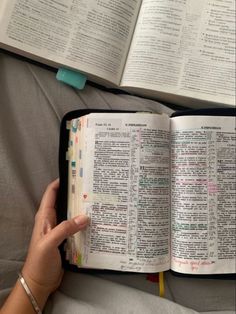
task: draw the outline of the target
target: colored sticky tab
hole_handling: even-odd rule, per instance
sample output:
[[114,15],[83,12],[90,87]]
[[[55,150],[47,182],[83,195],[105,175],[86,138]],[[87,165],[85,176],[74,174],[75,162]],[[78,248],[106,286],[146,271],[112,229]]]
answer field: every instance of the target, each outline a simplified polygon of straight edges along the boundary
[[72,70],[64,68],[59,68],[58,73],[57,71],[56,79],[67,84],[80,90],[82,90],[84,87],[87,79],[86,76],[77,71]]
[[66,129],[69,130],[70,130],[71,126],[71,121],[66,121]]
[[80,172],[80,177],[83,177],[83,168],[80,168],[79,174]]
[[69,156],[72,157],[73,153],[73,147],[69,147],[68,150]]
[[70,160],[70,158],[71,158],[73,154],[73,151],[70,146],[68,150],[66,153],[66,160]]

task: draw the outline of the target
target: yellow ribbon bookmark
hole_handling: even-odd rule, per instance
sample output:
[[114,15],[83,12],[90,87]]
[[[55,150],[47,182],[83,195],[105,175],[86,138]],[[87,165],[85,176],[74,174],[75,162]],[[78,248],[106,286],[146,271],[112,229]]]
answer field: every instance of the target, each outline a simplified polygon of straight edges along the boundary
[[164,297],[165,292],[164,283],[164,272],[160,272],[159,275],[159,295],[160,297]]

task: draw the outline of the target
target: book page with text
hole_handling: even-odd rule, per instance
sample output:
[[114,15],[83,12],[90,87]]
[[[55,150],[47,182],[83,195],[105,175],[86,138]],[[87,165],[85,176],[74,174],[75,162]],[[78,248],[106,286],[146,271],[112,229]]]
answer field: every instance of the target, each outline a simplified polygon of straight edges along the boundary
[[121,83],[121,87],[133,87],[185,96],[218,103],[223,103],[231,105],[235,105],[235,0],[198,0],[143,0],[140,12]]
[[213,274],[236,273],[236,268],[236,163],[236,144],[235,117],[203,116],[184,116],[171,119],[171,204],[172,256],[171,269],[178,272],[192,274]]
[[30,53],[32,59],[34,55],[44,59],[45,63],[52,61],[102,78],[115,84],[119,84],[134,28],[139,10],[141,0],[129,0],[125,1],[105,0],[44,0],[40,1],[36,0],[13,0],[8,2],[1,20],[0,33],[0,41],[9,48],[13,47],[23,52]]
[[124,114],[112,113],[110,114],[88,114],[84,135],[86,141],[84,149],[81,153],[83,161],[83,169],[79,171],[83,176],[83,182],[81,194],[83,206],[78,210],[90,216],[90,225],[83,234],[78,235],[77,243],[81,243],[78,252],[81,267],[108,269],[139,272],[155,272],[170,269],[170,228],[169,161],[169,117],[152,114]]

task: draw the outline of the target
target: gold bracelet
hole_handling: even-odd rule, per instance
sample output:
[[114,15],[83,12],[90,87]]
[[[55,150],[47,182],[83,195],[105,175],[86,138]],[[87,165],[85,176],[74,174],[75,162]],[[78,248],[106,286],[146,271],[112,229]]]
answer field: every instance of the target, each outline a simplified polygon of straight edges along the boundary
[[26,282],[21,273],[18,273],[19,279],[20,282],[26,293],[29,298],[32,305],[34,309],[37,314],[42,314],[42,312],[39,307],[33,295]]

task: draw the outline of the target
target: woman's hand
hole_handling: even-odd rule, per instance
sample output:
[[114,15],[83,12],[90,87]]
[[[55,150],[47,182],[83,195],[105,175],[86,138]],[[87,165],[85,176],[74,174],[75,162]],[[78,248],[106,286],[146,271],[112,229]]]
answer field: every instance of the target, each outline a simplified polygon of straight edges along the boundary
[[[57,226],[55,207],[56,196],[59,185],[59,180],[54,180],[47,188],[44,194],[38,211],[35,218],[35,223],[27,257],[22,272],[22,274],[26,282],[40,309],[43,309],[48,297],[60,284],[63,273],[60,254],[58,247],[64,239],[73,234],[86,227],[89,220],[87,216],[78,216],[70,220],[64,221]],[[24,314],[31,314],[36,313],[29,298],[21,284],[18,280],[6,301],[0,311],[3,314],[9,314],[13,313]]]
[[35,217],[35,223],[26,261],[22,271],[23,276],[31,289],[34,290],[40,289],[48,295],[56,289],[57,289],[61,281],[63,273],[60,254],[58,247],[64,239],[73,234],[86,227],[89,220],[87,216],[78,216],[73,219],[64,221],[58,225],[56,225],[56,214],[54,206],[55,206],[56,196],[59,185],[59,180],[54,180],[47,188],[44,194],[38,211]]

